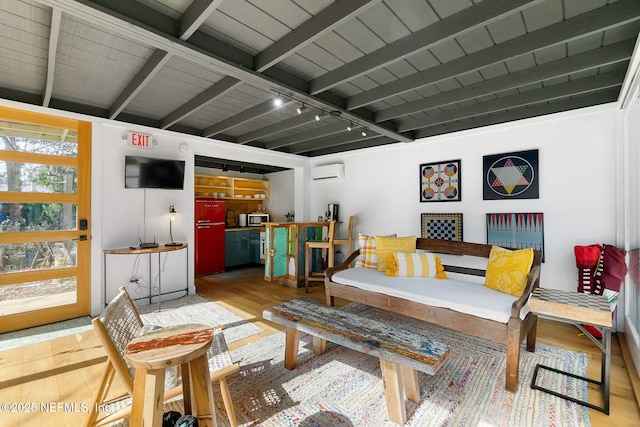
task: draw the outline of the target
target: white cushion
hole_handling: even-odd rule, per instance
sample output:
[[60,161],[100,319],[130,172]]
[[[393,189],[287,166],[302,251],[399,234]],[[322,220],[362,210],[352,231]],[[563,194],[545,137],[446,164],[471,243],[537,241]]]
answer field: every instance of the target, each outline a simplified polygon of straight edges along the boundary
[[[388,277],[383,273],[373,269],[349,268],[336,273],[332,277],[332,281],[341,284],[353,286],[361,289],[401,298],[431,306],[445,308],[482,318],[496,321],[502,323],[507,323],[510,317],[512,304],[518,299],[513,296],[488,288],[482,284],[451,279],[441,280],[433,278],[415,277]],[[528,302],[521,311],[520,318],[524,319],[530,310]]]

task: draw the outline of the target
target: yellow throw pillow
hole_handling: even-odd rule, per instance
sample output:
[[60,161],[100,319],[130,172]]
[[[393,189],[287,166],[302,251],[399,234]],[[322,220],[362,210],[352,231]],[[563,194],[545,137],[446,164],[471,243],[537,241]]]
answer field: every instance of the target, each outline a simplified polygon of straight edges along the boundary
[[447,279],[447,277],[438,255],[423,252],[417,253],[408,253],[399,252],[388,255],[388,263],[386,271],[386,275],[392,277],[396,276],[411,277],[427,277],[441,279]]
[[484,285],[495,290],[512,295],[517,297],[521,296],[526,285],[526,281],[533,262],[534,253],[532,248],[528,248],[519,250],[510,250],[496,246],[492,246],[486,270],[485,281]]
[[[355,266],[364,268],[377,269],[378,262],[376,252],[376,241],[375,237],[359,233],[358,238],[360,249],[360,256],[356,258]],[[391,237],[395,237],[395,234],[389,236]]]
[[385,272],[387,267],[387,259],[390,254],[397,252],[408,252],[413,253],[416,249],[416,236],[399,237],[379,236],[375,236],[376,242],[376,248],[378,265],[377,266],[377,271]]

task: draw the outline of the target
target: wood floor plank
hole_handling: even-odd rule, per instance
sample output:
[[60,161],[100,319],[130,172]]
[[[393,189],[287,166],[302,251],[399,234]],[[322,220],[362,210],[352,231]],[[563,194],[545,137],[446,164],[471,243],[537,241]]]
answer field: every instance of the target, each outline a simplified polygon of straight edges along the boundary
[[[106,361],[105,354],[92,330],[81,334],[80,338],[74,336],[59,338],[54,342],[40,343],[0,353],[0,402],[87,402],[96,393]],[[231,350],[283,329],[281,325],[261,319],[264,309],[295,298],[307,297],[324,303],[324,290],[322,286],[311,287],[309,294],[305,294],[304,288],[296,289],[273,282],[265,282],[261,276],[243,278],[235,282],[229,282],[220,277],[195,279],[198,295],[215,301],[231,311],[254,323],[265,331],[260,334],[229,344]],[[599,411],[589,410],[591,425],[608,427],[637,425],[640,414],[618,340],[614,334],[612,342],[611,385],[611,415],[607,416]],[[567,324],[541,319],[538,328],[538,343],[573,351],[586,353],[589,359],[588,376],[599,378],[600,368],[600,350],[576,328]],[[2,427],[39,426],[45,427],[56,426],[82,425],[90,414],[63,412],[38,413],[0,414]],[[115,380],[110,395],[114,396],[121,395],[124,389],[119,381]],[[595,389],[589,393],[590,398],[596,399],[597,393]],[[348,302],[339,299],[336,305],[341,306]],[[521,387],[529,387],[522,382]]]

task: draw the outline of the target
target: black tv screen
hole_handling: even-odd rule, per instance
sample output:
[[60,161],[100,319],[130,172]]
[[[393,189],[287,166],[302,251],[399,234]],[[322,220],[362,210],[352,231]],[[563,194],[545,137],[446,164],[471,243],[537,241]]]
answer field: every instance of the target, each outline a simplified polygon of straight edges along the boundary
[[125,156],[125,188],[173,189],[176,190],[182,190],[184,186],[185,161],[181,160],[176,160],[152,158],[139,156]]

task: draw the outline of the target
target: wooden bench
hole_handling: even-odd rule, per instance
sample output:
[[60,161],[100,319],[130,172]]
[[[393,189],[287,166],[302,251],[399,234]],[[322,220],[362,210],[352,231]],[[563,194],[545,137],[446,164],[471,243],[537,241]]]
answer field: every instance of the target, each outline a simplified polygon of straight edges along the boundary
[[324,353],[326,340],[360,352],[379,357],[385,386],[385,398],[390,419],[399,424],[404,424],[407,418],[404,398],[418,403],[420,394],[416,370],[431,375],[435,374],[450,355],[449,347],[426,336],[395,329],[385,324],[304,298],[299,298],[263,311],[263,318],[286,326],[285,367],[290,370],[296,367],[300,331],[313,335],[313,351],[317,354]]

